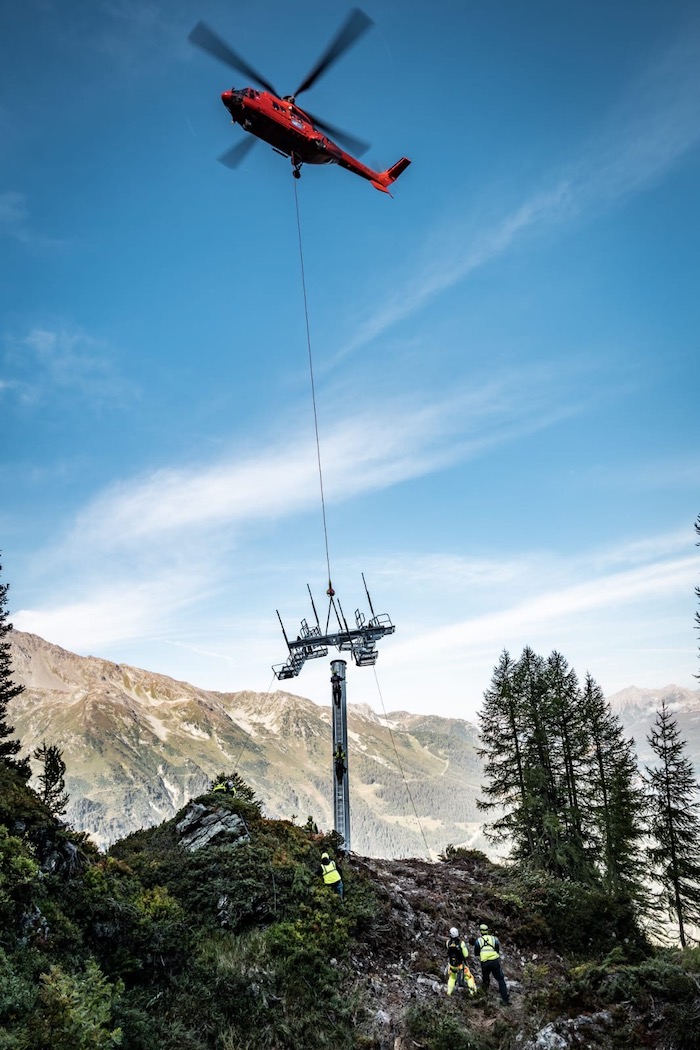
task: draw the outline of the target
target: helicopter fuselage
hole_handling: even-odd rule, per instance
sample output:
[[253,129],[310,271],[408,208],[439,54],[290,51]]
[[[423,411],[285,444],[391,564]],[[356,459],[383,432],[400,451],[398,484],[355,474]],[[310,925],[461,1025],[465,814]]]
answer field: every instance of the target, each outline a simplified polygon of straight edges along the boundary
[[283,154],[296,157],[302,163],[319,164],[338,162],[335,155],[344,152],[316,129],[307,115],[289,100],[277,97],[268,92],[248,87],[222,92],[222,100],[233,121]]
[[386,172],[377,172],[367,167],[340,147],[315,127],[308,115],[289,98],[280,98],[267,91],[247,87],[223,92],[221,98],[233,121],[251,134],[265,141],[275,150],[291,158],[297,172],[302,164],[336,164],[366,179],[376,188],[384,192],[389,192],[388,187],[410,163],[405,157]]

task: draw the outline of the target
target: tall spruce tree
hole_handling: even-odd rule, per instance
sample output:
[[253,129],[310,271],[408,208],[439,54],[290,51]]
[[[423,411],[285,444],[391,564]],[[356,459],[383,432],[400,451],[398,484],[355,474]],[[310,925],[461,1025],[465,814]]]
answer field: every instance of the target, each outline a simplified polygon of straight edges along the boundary
[[546,661],[527,646],[515,663],[505,651],[495,670],[480,713],[481,749],[487,781],[476,806],[484,811],[498,811],[496,819],[485,827],[486,834],[496,842],[510,842],[512,858],[560,876],[580,879],[592,876],[592,865],[585,855],[578,777],[586,758],[588,739],[580,715],[580,696],[576,676],[561,654],[555,653]]
[[550,870],[556,868],[560,831],[557,816],[557,789],[552,762],[551,739],[549,731],[549,710],[543,658],[526,645],[516,665],[514,675],[514,685],[521,709],[523,766],[525,786],[525,802],[523,818],[527,825],[527,840],[523,837],[514,843],[513,857],[528,861],[535,866]]
[[645,797],[638,764],[634,739],[625,739],[621,732],[619,743],[609,756],[607,768],[610,842],[611,849],[607,857],[605,880],[617,897],[627,900],[639,910],[646,910],[648,899],[644,870],[640,862],[642,855],[642,843],[645,833]]
[[596,852],[599,868],[604,885],[613,893],[641,903],[643,896],[643,883],[640,873],[640,852],[644,829],[645,796],[639,775],[634,741],[625,739],[621,722],[612,711],[596,681],[587,673],[581,700],[581,714],[590,732],[589,764],[585,778],[586,834],[589,844]]
[[594,874],[594,866],[587,853],[584,835],[584,798],[585,772],[590,746],[588,727],[581,716],[581,697],[577,676],[561,653],[553,651],[547,659],[543,669],[551,740],[550,749],[554,781],[556,786],[552,819],[556,819],[558,830],[557,850],[550,865],[553,870],[582,881],[590,880]]
[[516,662],[504,651],[495,670],[480,713],[481,755],[487,780],[476,806],[496,817],[484,830],[493,841],[511,843],[511,857],[560,877],[591,883],[605,882],[612,893],[632,904],[640,904],[643,896],[639,868],[639,842],[643,833],[642,816],[644,805],[633,742],[624,739],[621,725],[610,710],[598,686],[589,675],[582,692],[576,674],[561,653],[555,651],[545,660],[527,646]]
[[494,671],[490,685],[484,694],[484,703],[478,715],[481,745],[476,751],[484,760],[484,771],[488,782],[482,788],[483,798],[477,799],[477,807],[485,812],[497,811],[499,815],[485,827],[486,836],[496,843],[517,843],[520,849],[529,856],[534,850],[534,840],[527,813],[528,802],[522,748],[524,733],[521,698],[517,692],[514,679],[516,666],[508,651],[504,650]]
[[[13,682],[12,675],[9,635],[12,629],[12,624],[8,622],[8,600],[9,584],[0,583],[0,761],[19,769],[24,773],[28,773],[27,763],[13,759],[22,746],[18,739],[11,739],[15,728],[7,722],[8,705],[24,691],[24,687]],[[0,564],[0,575],[3,568]]]
[[34,750],[33,757],[42,763],[42,769],[37,778],[39,783],[38,794],[53,816],[57,818],[64,815],[69,801],[69,796],[65,789],[65,779],[66,766],[60,749],[55,745],[48,745],[44,740],[41,745]]
[[651,840],[648,852],[651,871],[661,887],[659,902],[666,914],[677,921],[681,946],[687,947],[687,925],[700,924],[700,806],[698,800],[698,785],[690,762],[684,753],[687,742],[681,739],[677,721],[671,715],[664,700],[647,740],[658,759],[658,764],[647,768],[650,816],[649,829]]

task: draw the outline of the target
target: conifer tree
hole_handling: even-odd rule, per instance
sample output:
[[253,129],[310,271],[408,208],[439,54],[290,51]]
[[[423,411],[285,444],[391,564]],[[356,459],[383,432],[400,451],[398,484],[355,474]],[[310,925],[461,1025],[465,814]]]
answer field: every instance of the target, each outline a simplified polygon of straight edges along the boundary
[[479,714],[482,758],[487,779],[476,807],[486,811],[502,811],[484,830],[496,842],[511,842],[511,857],[560,877],[596,883],[603,877],[612,892],[633,904],[642,901],[642,885],[638,875],[638,856],[644,798],[639,781],[633,742],[625,741],[621,727],[590,675],[582,693],[575,671],[556,650],[545,660],[527,646],[516,662],[504,651]]
[[668,916],[677,920],[681,945],[685,948],[687,943],[687,925],[700,923],[700,807],[698,801],[698,784],[694,777],[692,765],[684,754],[686,743],[681,739],[677,721],[672,718],[664,699],[648,740],[659,762],[652,768],[647,767],[650,816],[649,831],[652,842],[648,850],[651,871],[661,886],[660,903]]
[[586,833],[592,848],[596,851],[604,884],[615,894],[639,901],[642,896],[639,859],[640,845],[644,832],[644,792],[640,783],[634,741],[625,739],[621,723],[608,704],[600,687],[591,675],[587,674],[581,698],[581,714],[590,731],[590,754],[586,780]]
[[[12,624],[7,622],[8,614],[7,604],[9,584],[0,583],[0,760],[27,773],[24,763],[13,758],[19,752],[21,745],[19,739],[10,739],[15,728],[7,722],[8,705],[24,691],[24,687],[13,683],[9,640],[8,636],[12,629]],[[0,574],[3,569],[0,564]]]
[[482,746],[478,753],[485,759],[484,770],[489,782],[482,787],[484,797],[477,801],[478,809],[504,811],[484,831],[496,842],[510,841],[512,857],[559,875],[581,878],[588,874],[584,848],[577,776],[585,759],[587,740],[579,714],[579,692],[576,676],[559,653],[553,653],[548,662],[527,646],[516,663],[504,652],[496,669],[479,716]]
[[593,863],[587,858],[584,837],[584,815],[583,810],[585,777],[584,772],[589,752],[589,734],[588,727],[581,715],[581,698],[577,676],[561,653],[553,651],[547,659],[543,671],[547,702],[547,717],[550,728],[550,751],[554,785],[552,821],[556,821],[558,832],[556,848],[548,866],[552,869],[581,880],[588,880],[593,874]]
[[522,707],[514,680],[516,665],[508,652],[504,650],[494,671],[490,685],[484,694],[484,704],[478,715],[481,745],[476,751],[484,760],[484,771],[488,782],[481,787],[484,797],[477,800],[477,808],[484,811],[501,810],[501,815],[484,829],[487,836],[497,843],[512,841],[527,855],[534,853],[534,840],[527,814],[527,794],[522,744],[524,729],[522,722]]
[[60,749],[55,745],[47,745],[44,740],[41,745],[33,751],[33,757],[42,763],[42,771],[37,778],[40,786],[37,793],[54,817],[58,818],[64,815],[69,800],[69,796],[65,789],[65,778],[66,766]]
[[616,895],[628,901],[639,909],[645,909],[648,903],[648,896],[643,869],[640,864],[642,842],[645,832],[645,816],[646,801],[640,775],[634,739],[625,739],[621,730],[620,741],[609,757],[607,770],[609,815],[610,845],[604,879]]
[[541,867],[548,867],[547,858],[555,848],[558,832],[555,821],[551,820],[556,792],[551,762],[550,742],[547,730],[548,714],[546,703],[546,688],[543,675],[543,659],[527,645],[517,662],[514,673],[514,686],[521,710],[523,767],[525,787],[522,821],[523,829],[527,833],[515,841],[513,855]]
[[231,785],[231,796],[244,799],[260,809],[263,803],[257,797],[254,790],[244,779],[241,774],[234,770],[233,772],[227,773],[222,772],[212,779],[209,790],[212,791],[220,785]]

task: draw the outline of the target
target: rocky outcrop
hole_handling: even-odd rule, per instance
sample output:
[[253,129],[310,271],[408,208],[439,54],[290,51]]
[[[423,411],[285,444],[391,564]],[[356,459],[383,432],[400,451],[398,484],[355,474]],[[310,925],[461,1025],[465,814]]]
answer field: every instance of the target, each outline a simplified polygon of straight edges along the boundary
[[522,1050],[568,1050],[575,1047],[589,1047],[593,1045],[600,1045],[599,1041],[612,1026],[613,1020],[610,1011],[601,1011],[597,1013],[554,1021],[538,1031],[534,1037],[523,1044]]
[[176,826],[180,846],[192,852],[212,844],[221,845],[225,840],[230,844],[238,845],[251,841],[247,826],[241,816],[231,810],[221,807],[212,808],[197,802],[192,802],[188,806],[184,816]]

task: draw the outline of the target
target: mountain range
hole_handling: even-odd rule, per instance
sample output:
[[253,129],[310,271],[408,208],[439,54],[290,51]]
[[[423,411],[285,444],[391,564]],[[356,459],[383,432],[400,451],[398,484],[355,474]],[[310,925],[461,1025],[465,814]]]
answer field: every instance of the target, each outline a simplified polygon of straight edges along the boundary
[[618,715],[628,735],[634,738],[640,764],[654,764],[655,757],[646,739],[664,700],[678,725],[686,745],[686,755],[694,763],[696,776],[700,780],[700,690],[690,690],[673,684],[657,689],[627,687],[608,698],[613,711]]
[[[271,693],[209,691],[142,669],[69,652],[34,635],[15,631],[10,635],[13,679],[26,689],[13,703],[10,715],[26,754],[43,741],[60,746],[67,767],[66,786],[71,798],[66,817],[76,829],[87,831],[102,848],[135,830],[168,820],[191,798],[203,792],[217,773],[238,771],[262,799],[267,816],[304,823],[310,815],[319,828],[332,828],[331,791],[332,776],[330,710],[282,689]],[[490,851],[476,806],[481,780],[477,729],[470,721],[392,711],[382,718],[366,705],[348,705],[352,849],[368,857],[436,856],[448,843]],[[700,691],[668,686],[658,691],[631,687],[609,698],[629,734],[638,742],[641,762],[652,759],[644,740],[663,697],[672,708],[687,739],[689,756],[700,768]]]
[[[26,753],[44,741],[60,746],[67,767],[66,786],[71,798],[66,817],[75,828],[87,831],[102,848],[133,831],[169,819],[192,797],[202,793],[216,773],[238,771],[262,799],[267,816],[305,822],[310,815],[320,828],[333,828],[330,793],[332,775],[330,710],[286,691],[215,693],[148,671],[92,657],[80,657],[31,634],[16,631],[11,634],[13,679],[26,689],[12,704],[11,718]],[[448,843],[486,846],[475,802],[482,767],[475,751],[477,728],[462,720],[395,712],[381,718],[366,705],[348,705],[352,848],[366,856],[424,856],[438,853]]]

